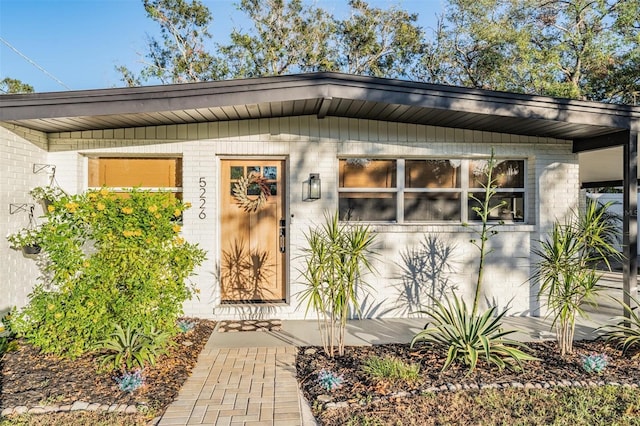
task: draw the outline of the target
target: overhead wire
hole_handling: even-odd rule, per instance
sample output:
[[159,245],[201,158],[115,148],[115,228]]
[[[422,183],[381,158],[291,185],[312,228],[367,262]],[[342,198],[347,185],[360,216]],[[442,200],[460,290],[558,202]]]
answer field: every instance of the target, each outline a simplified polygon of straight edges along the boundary
[[28,57],[12,45],[7,41],[0,36],[0,41],[3,43],[28,62],[37,68],[41,71],[46,75],[68,90],[72,90],[72,89],[56,77]]

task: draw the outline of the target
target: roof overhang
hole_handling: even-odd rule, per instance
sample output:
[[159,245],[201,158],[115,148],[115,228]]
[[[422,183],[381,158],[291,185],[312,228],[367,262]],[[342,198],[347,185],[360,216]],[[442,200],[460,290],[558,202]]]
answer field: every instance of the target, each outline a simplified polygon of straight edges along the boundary
[[408,123],[565,139],[576,141],[604,137],[630,129],[632,120],[640,118],[640,109],[634,107],[482,90],[334,73],[312,73],[307,74],[171,85],[12,95],[0,95],[0,121],[47,133],[247,119],[310,115],[321,118],[333,116]]

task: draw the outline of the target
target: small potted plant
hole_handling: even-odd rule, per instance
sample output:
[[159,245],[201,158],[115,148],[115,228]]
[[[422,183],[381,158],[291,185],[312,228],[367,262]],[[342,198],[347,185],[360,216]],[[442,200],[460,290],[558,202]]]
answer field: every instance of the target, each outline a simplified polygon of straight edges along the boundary
[[36,187],[32,189],[29,193],[36,201],[40,201],[42,203],[46,213],[46,211],[49,205],[66,195],[66,194],[60,187],[56,186],[45,186],[41,187]]
[[7,240],[11,243],[12,248],[17,249],[22,249],[24,254],[37,254],[41,251],[40,242],[40,229],[38,228],[28,227],[30,228],[24,228],[17,232],[7,236]]

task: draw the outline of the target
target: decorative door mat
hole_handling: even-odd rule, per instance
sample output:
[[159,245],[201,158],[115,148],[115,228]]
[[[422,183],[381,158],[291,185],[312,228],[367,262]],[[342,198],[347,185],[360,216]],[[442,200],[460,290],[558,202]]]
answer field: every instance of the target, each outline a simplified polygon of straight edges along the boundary
[[282,323],[281,320],[239,320],[235,321],[229,320],[219,321],[218,332],[233,332],[256,331],[280,331]]

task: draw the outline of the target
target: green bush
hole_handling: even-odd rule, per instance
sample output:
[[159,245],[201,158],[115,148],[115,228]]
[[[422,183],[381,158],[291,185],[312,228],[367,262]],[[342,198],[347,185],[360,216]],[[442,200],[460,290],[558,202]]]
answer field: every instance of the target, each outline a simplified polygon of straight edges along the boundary
[[70,357],[75,357],[90,350],[114,331],[113,324],[144,330],[156,329],[161,332],[177,333],[176,320],[182,312],[182,303],[192,297],[193,289],[187,281],[195,267],[205,259],[205,253],[195,245],[187,243],[179,234],[181,229],[178,221],[188,206],[168,193],[155,193],[133,189],[124,194],[115,194],[105,188],[59,199],[50,205],[41,229],[40,241],[46,260],[42,280],[30,295],[29,303],[14,319],[15,331],[45,352]]

